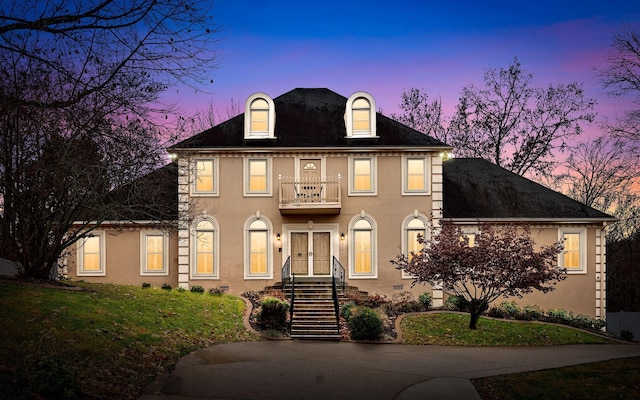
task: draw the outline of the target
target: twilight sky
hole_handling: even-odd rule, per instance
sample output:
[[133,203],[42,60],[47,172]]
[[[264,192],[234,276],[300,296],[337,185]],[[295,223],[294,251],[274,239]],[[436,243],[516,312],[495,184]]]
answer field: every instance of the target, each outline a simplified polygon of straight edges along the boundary
[[441,96],[446,116],[450,115],[457,102],[460,89],[472,83],[480,86],[485,69],[507,67],[517,55],[526,71],[533,73],[535,86],[575,82],[583,83],[587,96],[598,98],[598,114],[613,115],[624,106],[619,101],[606,98],[593,69],[604,66],[604,56],[610,47],[612,36],[624,24],[640,23],[640,2],[632,0],[539,1],[535,2],[509,1],[398,1],[326,0],[322,2],[219,0],[213,3],[212,12],[215,21],[222,29],[217,47],[221,56],[221,64],[212,77],[214,83],[207,89],[213,93],[194,93],[192,89],[171,90],[167,96],[178,101],[183,109],[191,111],[206,109],[211,101],[222,114],[232,98],[242,106],[250,94],[261,90],[274,98],[296,87],[326,87],[346,97],[359,90],[370,92],[385,114],[396,113],[402,92],[412,87],[425,89],[431,98]]

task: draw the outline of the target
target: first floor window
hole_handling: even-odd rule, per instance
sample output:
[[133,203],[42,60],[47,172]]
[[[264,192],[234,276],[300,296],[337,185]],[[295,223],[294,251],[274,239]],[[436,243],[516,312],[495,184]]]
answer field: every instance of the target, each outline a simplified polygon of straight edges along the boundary
[[141,264],[141,269],[142,275],[168,275],[168,236],[160,232],[149,232],[141,231],[141,247],[142,251]]
[[94,232],[89,236],[79,241],[78,258],[78,275],[93,276],[106,276],[105,265],[105,236],[104,232]]
[[586,229],[578,229],[576,230],[561,230],[559,234],[560,240],[563,240],[564,248],[563,252],[559,255],[559,264],[561,268],[565,268],[569,274],[574,273],[586,273]]
[[350,229],[350,247],[351,255],[350,259],[351,266],[350,270],[352,277],[374,277],[377,275],[376,270],[376,239],[374,223],[370,217],[358,217],[352,221]]
[[248,278],[268,278],[272,276],[271,267],[271,224],[265,217],[253,217],[247,222],[246,229],[246,249],[245,276]]
[[218,242],[217,231],[217,225],[211,220],[203,220],[197,223],[194,234],[194,250],[192,274],[193,277],[217,277]]
[[[403,248],[403,252],[410,259],[414,256],[411,254],[417,254],[421,252],[424,245],[418,241],[418,237],[426,238],[427,232],[427,227],[428,221],[427,217],[420,213],[416,212],[404,219],[403,226],[403,238],[402,242]],[[402,270],[402,278],[410,278],[413,276]]]

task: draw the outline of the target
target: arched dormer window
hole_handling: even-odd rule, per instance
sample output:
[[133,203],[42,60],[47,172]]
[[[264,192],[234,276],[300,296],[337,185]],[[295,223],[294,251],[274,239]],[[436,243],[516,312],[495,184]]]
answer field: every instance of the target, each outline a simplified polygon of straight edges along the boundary
[[345,118],[347,137],[376,137],[376,122],[375,101],[369,93],[363,92],[355,92],[347,101],[345,113]]
[[263,93],[255,93],[246,100],[245,107],[245,139],[260,138],[271,138],[275,137],[274,133],[275,125],[275,106],[273,100],[267,95]]

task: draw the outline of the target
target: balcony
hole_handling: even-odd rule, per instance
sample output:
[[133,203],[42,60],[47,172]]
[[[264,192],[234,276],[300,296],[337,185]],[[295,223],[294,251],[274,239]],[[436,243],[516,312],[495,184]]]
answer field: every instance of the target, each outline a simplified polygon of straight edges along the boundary
[[313,178],[296,178],[279,175],[279,207],[281,214],[339,214],[341,209],[341,175],[331,177]]

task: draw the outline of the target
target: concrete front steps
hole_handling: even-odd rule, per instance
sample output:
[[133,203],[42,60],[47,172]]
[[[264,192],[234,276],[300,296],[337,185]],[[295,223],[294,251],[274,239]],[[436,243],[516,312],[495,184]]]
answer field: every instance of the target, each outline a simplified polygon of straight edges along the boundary
[[[332,292],[332,283],[330,279],[324,278],[296,278],[295,285],[293,307],[293,313],[291,324],[290,337],[297,339],[330,340],[338,341],[341,339]],[[291,289],[291,283],[287,283],[284,288],[286,294],[290,301]],[[337,289],[339,299],[344,296],[341,288]]]

